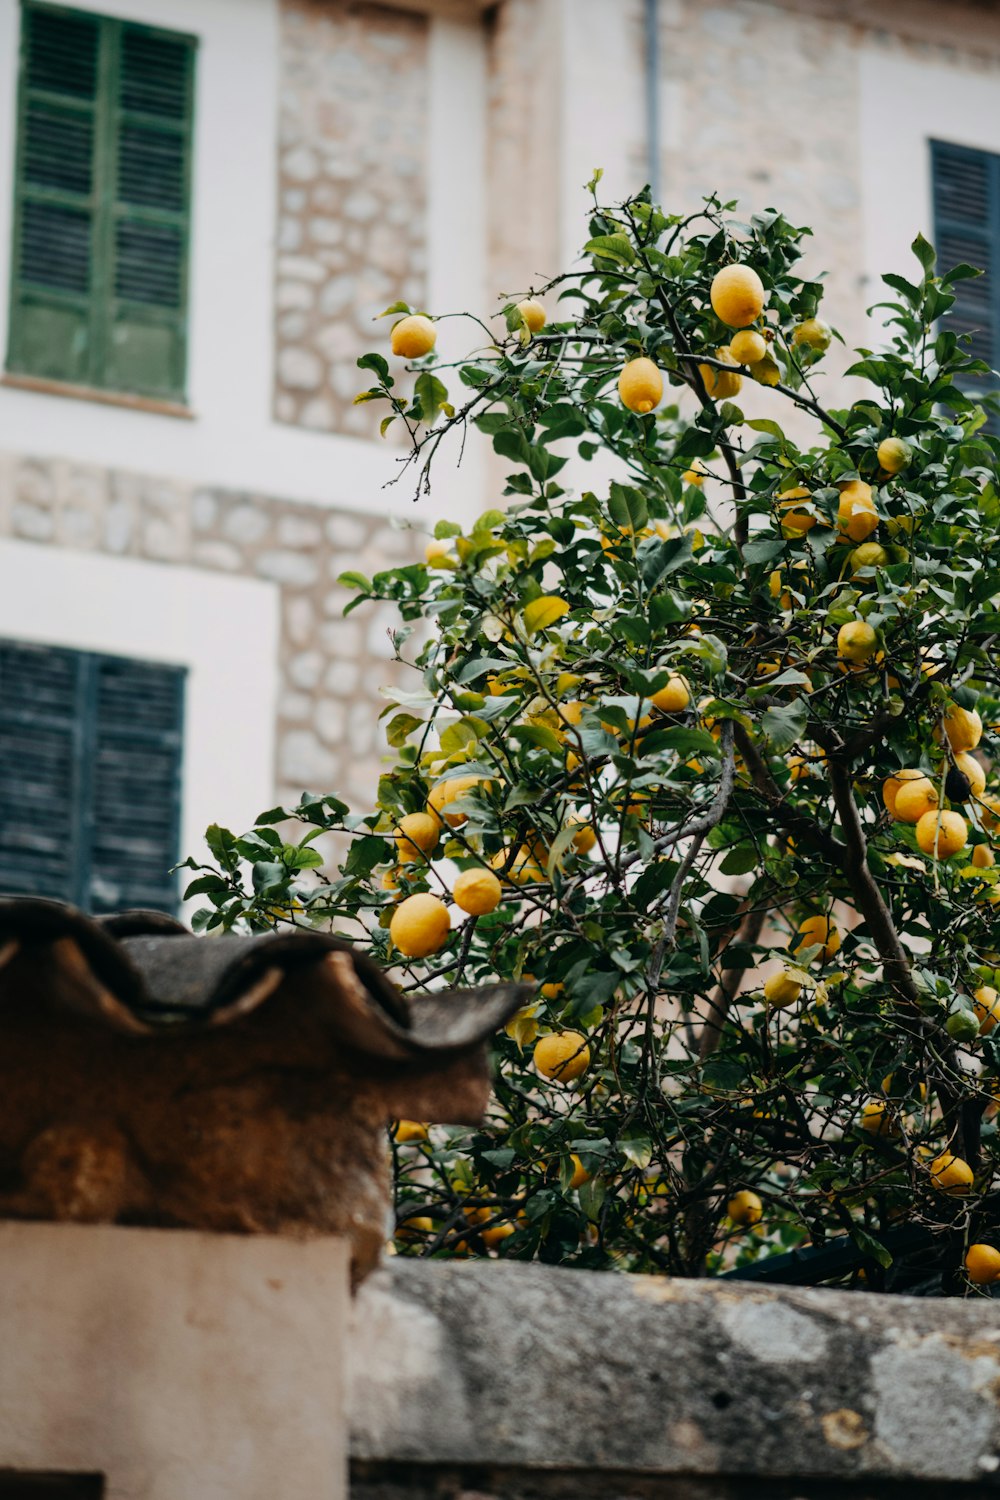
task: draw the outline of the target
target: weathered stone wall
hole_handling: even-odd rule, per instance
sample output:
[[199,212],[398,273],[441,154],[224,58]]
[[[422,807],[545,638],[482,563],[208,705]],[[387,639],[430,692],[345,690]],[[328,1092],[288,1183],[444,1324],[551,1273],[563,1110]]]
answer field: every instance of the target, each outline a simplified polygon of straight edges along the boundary
[[[272,581],[281,592],[278,718],[276,726],[276,800],[296,799],[304,789],[334,792],[362,810],[371,806],[382,743],[376,720],[383,703],[376,691],[395,674],[386,630],[398,620],[391,606],[370,606],[344,619],[341,611],[352,595],[335,582],[342,571],[359,570],[368,574],[410,555],[413,539],[381,518],[319,508],[262,495],[225,490],[57,460],[0,453],[0,536],[73,549],[189,566]],[[262,802],[271,791],[261,787]]]
[[595,1273],[510,1263],[405,1261],[388,1266],[364,1283],[356,1301],[350,1359],[354,1500],[751,1500],[964,1500],[1000,1494],[1000,1331],[991,1300],[947,1301]]
[[384,410],[351,403],[365,383],[354,364],[358,355],[370,349],[386,351],[390,320],[376,325],[371,320],[397,299],[422,306],[426,272],[427,18],[384,6],[347,0],[281,0],[281,86],[279,131],[274,416],[280,421],[323,431],[373,435]]

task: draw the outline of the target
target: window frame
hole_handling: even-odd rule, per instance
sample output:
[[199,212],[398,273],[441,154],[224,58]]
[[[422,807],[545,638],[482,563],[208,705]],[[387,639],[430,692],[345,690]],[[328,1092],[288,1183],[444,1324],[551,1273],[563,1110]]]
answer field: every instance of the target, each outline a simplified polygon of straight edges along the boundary
[[[199,38],[193,34],[47,0],[20,0],[10,261],[8,284],[8,326],[3,382],[61,394],[83,395],[102,402],[190,415],[187,391],[190,360],[190,288],[192,263],[197,86]],[[80,207],[82,197],[54,188],[31,187],[25,183],[28,105],[41,91],[29,87],[29,14],[87,18],[97,29],[96,81],[93,100],[74,104],[58,94],[49,97],[50,107],[89,113],[93,121],[92,174],[89,202],[90,283],[86,292],[68,292],[62,288],[35,289],[40,302],[74,308],[86,323],[88,350],[86,377],[43,375],[27,367],[20,346],[23,330],[22,304],[31,302],[33,288],[20,277],[24,201],[41,201],[71,209]],[[120,97],[121,59],[125,34],[180,44],[186,51],[186,98],[175,132],[182,140],[183,171],[180,209],[175,211],[121,202],[117,173],[123,128],[130,123],[171,134],[162,118],[124,107]],[[180,237],[177,307],[166,308],[121,297],[115,288],[117,226],[123,222],[147,226],[176,228]],[[110,351],[116,327],[131,307],[133,322],[171,327],[177,342],[178,377],[167,390],[110,380]]]

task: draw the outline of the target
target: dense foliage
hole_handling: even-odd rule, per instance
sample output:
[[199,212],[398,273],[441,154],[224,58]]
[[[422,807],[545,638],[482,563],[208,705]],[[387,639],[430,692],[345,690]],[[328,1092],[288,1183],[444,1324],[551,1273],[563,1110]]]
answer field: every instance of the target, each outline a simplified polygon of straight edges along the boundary
[[[846,1234],[871,1281],[892,1273],[894,1232],[921,1225],[943,1246],[947,1286],[959,1287],[967,1244],[991,1239],[997,1138],[991,1098],[1000,1072],[998,890],[990,838],[1000,826],[1000,804],[985,776],[998,742],[998,444],[970,393],[990,380],[946,318],[965,266],[938,276],[932,247],[918,238],[914,280],[891,274],[871,339],[849,371],[862,393],[848,410],[823,411],[813,384],[831,334],[818,315],[823,286],[800,269],[805,232],[772,211],[736,224],[716,199],[687,220],[663,214],[643,194],[611,211],[596,203],[582,267],[537,290],[549,315],[512,302],[503,333],[472,323],[477,352],[455,367],[420,358],[413,396],[399,394],[385,359],[364,357],[389,424],[406,424],[419,494],[431,493],[437,450],[474,426],[510,466],[502,503],[466,531],[442,521],[423,561],[348,580],[359,598],[397,601],[402,621],[394,645],[414,676],[385,712],[391,754],[373,811],[354,817],[334,796],[309,795],[295,812],[298,843],[275,808],[241,839],[217,828],[190,891],[208,898],[200,926],[299,922],[368,933],[371,952],[413,989],[531,976],[536,996],[498,1040],[496,1100],[482,1130],[403,1125],[394,1136],[398,1249],[407,1253],[481,1253],[696,1275]],[[351,838],[341,870],[323,877],[314,840],[329,829]],[[771,386],[767,405],[792,420],[745,419],[739,380]],[[416,892],[449,898],[461,871],[468,895],[446,933],[437,901],[403,905]],[[905,817],[890,776],[914,771]],[[678,400],[658,401],[657,369]]]

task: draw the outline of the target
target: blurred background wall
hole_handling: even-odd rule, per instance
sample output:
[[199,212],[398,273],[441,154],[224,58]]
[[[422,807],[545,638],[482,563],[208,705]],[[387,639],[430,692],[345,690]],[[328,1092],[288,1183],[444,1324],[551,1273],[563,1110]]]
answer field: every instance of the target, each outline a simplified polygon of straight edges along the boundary
[[[569,265],[586,232],[586,180],[602,165],[606,202],[651,181],[668,211],[691,211],[713,189],[749,212],[773,206],[815,230],[813,271],[830,270],[824,313],[850,344],[872,337],[863,322],[884,270],[905,270],[915,233],[936,239],[945,261],[972,260],[988,274],[965,288],[957,315],[992,365],[1000,363],[1000,6],[997,0],[450,0],[112,0],[72,6],[0,0],[0,560],[0,886],[71,898],[93,909],[176,902],[166,869],[215,818],[242,827],[266,804],[317,789],[369,806],[380,759],[378,687],[393,678],[387,612],[343,615],[342,571],[371,572],[414,553],[439,516],[466,521],[497,500],[497,470],[473,443],[460,469],[440,466],[434,497],[414,503],[412,476],[396,477],[401,448],[377,438],[378,407],[353,405],[360,352],[387,347],[388,323],[372,319],[398,298],[437,314],[467,307],[485,314]],[[444,360],[469,351],[469,325],[442,323],[438,347]]]

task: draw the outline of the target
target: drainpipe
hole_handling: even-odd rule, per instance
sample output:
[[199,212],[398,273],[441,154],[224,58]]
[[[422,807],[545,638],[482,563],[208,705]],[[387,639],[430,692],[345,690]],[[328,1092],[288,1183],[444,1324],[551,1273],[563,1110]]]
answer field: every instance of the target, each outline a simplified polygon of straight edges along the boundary
[[647,176],[653,201],[658,204],[660,197],[660,109],[658,0],[644,0],[645,26],[645,100],[647,159]]

